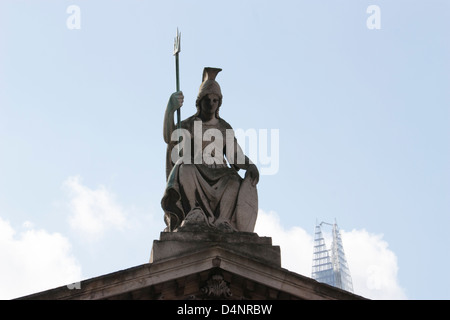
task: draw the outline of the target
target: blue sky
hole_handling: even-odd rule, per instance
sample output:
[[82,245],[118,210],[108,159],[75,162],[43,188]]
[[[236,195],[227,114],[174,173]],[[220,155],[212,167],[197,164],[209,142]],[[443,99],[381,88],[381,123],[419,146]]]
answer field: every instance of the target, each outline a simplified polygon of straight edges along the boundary
[[[152,241],[157,239],[164,226],[160,202],[165,186],[165,144],[161,133],[166,102],[175,88],[173,41],[177,26],[182,34],[180,62],[181,88],[186,96],[181,118],[192,116],[204,66],[223,68],[218,78],[224,97],[220,115],[236,129],[277,130],[279,165],[275,174],[262,175],[258,186],[260,215],[256,232],[269,236],[281,246],[283,264],[290,270],[310,276],[312,236],[316,221],[337,221],[342,231],[356,293],[375,298],[420,299],[450,299],[450,281],[439,274],[450,267],[448,252],[450,211],[450,2],[444,0],[416,1],[343,0],[339,1],[188,1],[4,0],[0,1],[0,272],[0,298],[11,298],[149,262]],[[80,9],[80,29],[67,28],[68,6],[75,5]],[[365,10],[372,4],[380,9],[380,29],[368,29],[366,21],[372,15]]]

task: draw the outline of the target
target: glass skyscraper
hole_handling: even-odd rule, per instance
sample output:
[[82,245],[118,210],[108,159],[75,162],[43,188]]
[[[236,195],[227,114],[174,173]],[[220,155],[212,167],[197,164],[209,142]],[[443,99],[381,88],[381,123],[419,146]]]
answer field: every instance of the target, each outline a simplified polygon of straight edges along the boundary
[[[312,278],[319,282],[328,284],[353,293],[353,286],[349,268],[346,259],[340,233],[336,222],[333,224],[323,222],[315,226],[314,247],[312,273]],[[327,249],[322,231],[322,225],[327,224],[332,227],[332,242],[331,249]]]

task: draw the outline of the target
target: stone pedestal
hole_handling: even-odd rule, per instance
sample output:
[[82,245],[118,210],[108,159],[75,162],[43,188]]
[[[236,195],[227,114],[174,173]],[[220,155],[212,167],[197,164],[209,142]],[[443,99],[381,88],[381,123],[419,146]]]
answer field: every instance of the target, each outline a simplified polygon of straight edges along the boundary
[[281,267],[281,263],[280,246],[272,246],[272,239],[269,237],[259,237],[256,233],[244,232],[194,232],[185,231],[181,232],[161,232],[160,236],[160,240],[154,240],[150,259],[150,263],[164,261],[170,259],[178,259],[210,248],[219,247],[231,252],[274,267]]

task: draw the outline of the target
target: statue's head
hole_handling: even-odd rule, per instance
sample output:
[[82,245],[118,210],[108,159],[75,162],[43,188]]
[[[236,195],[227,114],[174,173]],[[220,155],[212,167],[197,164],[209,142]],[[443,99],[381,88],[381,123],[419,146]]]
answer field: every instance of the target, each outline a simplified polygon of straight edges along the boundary
[[208,97],[212,94],[216,95],[219,99],[219,107],[216,112],[216,117],[219,118],[219,109],[222,103],[222,97],[221,89],[218,83],[215,79],[217,75],[223,69],[216,68],[212,68],[206,67],[203,72],[203,76],[202,83],[199,90],[198,96],[196,102],[197,112],[196,116],[200,114],[201,102],[203,98]]

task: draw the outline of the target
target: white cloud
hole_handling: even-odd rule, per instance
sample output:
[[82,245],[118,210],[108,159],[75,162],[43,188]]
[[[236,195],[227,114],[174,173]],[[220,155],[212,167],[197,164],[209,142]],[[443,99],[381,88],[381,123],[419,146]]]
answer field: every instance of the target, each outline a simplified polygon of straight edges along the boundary
[[[369,233],[365,230],[354,230],[347,232],[341,230],[344,249],[351,274],[355,294],[372,299],[406,299],[406,295],[399,283],[397,276],[398,268],[396,255],[388,247],[388,243],[383,240],[383,236]],[[291,227],[287,230],[281,226],[278,215],[274,212],[265,212],[259,209],[255,231],[258,235],[272,237],[273,245],[279,245],[281,249],[282,267],[306,276],[311,277],[313,246],[313,236],[300,227]],[[332,244],[327,242],[327,246]]]
[[382,235],[372,234],[364,230],[354,230],[347,232],[341,230],[343,244],[353,281],[354,291],[362,295],[372,299],[382,299],[386,300],[399,299],[406,299],[406,294],[399,284],[397,276],[398,270],[397,258],[394,252],[388,248],[388,243],[384,240]]
[[0,218],[0,299],[10,299],[49,289],[81,280],[81,268],[71,251],[71,246],[67,238],[58,233],[49,233],[44,230],[39,230],[31,229],[30,221],[26,223],[27,230],[23,231],[18,234],[9,223]]
[[255,231],[260,236],[267,236],[272,238],[273,245],[279,245],[281,252],[281,259],[282,267],[309,277],[311,276],[312,261],[313,253],[313,237],[300,227],[293,226],[289,230],[285,230],[280,224],[278,214],[272,211],[267,213],[262,210],[259,210]]
[[128,225],[125,212],[122,208],[115,200],[115,196],[102,185],[97,189],[93,190],[83,185],[79,176],[70,177],[63,183],[68,191],[71,198],[69,204],[71,211],[69,219],[70,226],[82,236],[86,239],[91,240],[98,239],[109,229],[121,230]]

